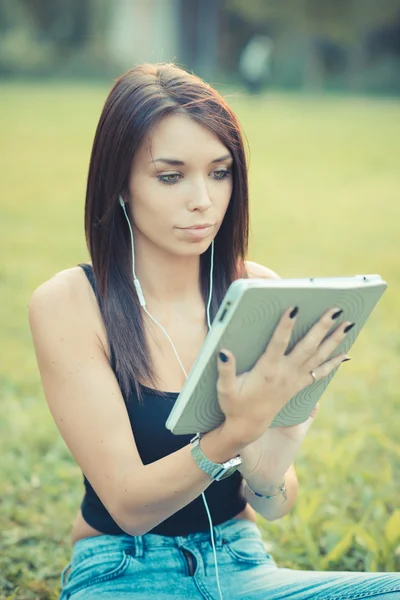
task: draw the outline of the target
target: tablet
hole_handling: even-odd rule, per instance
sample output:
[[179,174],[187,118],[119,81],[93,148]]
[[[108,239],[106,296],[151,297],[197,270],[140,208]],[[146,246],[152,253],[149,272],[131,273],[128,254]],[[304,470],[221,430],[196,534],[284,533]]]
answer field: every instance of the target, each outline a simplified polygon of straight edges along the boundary
[[[336,307],[344,309],[342,315],[334,322],[327,336],[342,322],[349,320],[356,324],[330,356],[348,352],[368,317],[387,287],[387,283],[377,274],[339,277],[290,279],[238,279],[231,284],[221,304],[197,358],[166,422],[166,426],[173,434],[191,434],[210,431],[222,423],[225,417],[219,406],[216,387],[218,378],[217,355],[220,349],[225,348],[236,356],[237,374],[251,370],[265,349],[284,311],[292,306],[298,306],[299,310],[288,351],[296,344],[327,310]],[[337,368],[331,374],[303,389],[286,404],[274,418],[271,427],[296,425],[306,420],[335,374]]]

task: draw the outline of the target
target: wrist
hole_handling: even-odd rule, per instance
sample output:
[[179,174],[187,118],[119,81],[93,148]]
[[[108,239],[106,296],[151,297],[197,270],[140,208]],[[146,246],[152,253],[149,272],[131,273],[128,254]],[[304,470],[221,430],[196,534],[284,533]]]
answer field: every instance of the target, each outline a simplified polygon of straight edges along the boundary
[[264,482],[260,483],[260,482],[253,483],[250,479],[245,479],[246,484],[250,491],[257,496],[264,497],[272,497],[279,494],[283,487],[285,486],[286,480],[285,476],[273,483],[267,484]]
[[245,428],[244,430],[243,426],[239,425],[237,421],[232,419],[225,419],[223,423],[219,427],[221,434],[225,439],[227,444],[235,450],[240,453],[245,448],[254,441],[254,434],[253,434]]
[[268,493],[264,491],[261,493],[253,489],[245,479],[245,489],[247,488],[247,494],[245,490],[245,497],[249,497],[258,498],[264,501],[271,501],[279,498],[281,501],[281,503],[285,503],[287,499],[287,488],[285,478],[284,478],[282,483],[274,489],[269,490]]
[[[279,474],[276,473],[272,474],[255,474],[247,475],[241,471],[244,478],[250,489],[259,494],[265,496],[273,495],[275,493],[280,489],[285,481],[287,481],[289,475],[290,467],[287,471]],[[238,470],[242,470],[240,466]]]
[[198,467],[215,481],[219,481],[230,476],[235,472],[242,461],[240,455],[237,455],[221,462],[216,462],[210,459],[205,455],[200,446],[200,442],[204,436],[204,434],[198,433],[190,440],[191,446],[191,454]]
[[223,422],[223,424],[211,431],[206,433],[201,439],[200,446],[203,453],[208,459],[216,463],[222,463],[234,457],[239,455],[244,446],[237,443],[235,439],[231,436],[230,431],[225,427]]
[[242,449],[256,442],[268,429],[273,421],[273,416],[268,422],[264,422],[261,428],[260,424],[251,419],[235,418],[230,417],[225,419],[223,425],[231,439],[236,445]]
[[285,482],[287,486],[298,488],[298,480],[293,462],[286,471],[279,475],[275,474],[273,478],[269,476],[247,476],[243,475],[245,481],[252,490],[262,495],[268,496],[274,494],[281,487],[283,482]]

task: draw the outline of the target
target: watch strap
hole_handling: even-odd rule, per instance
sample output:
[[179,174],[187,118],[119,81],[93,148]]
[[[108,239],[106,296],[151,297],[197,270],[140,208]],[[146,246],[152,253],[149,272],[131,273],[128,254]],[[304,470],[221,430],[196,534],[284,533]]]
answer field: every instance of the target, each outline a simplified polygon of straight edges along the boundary
[[198,466],[214,480],[218,481],[227,477],[233,474],[241,463],[242,462],[240,456],[237,456],[224,463],[216,463],[208,459],[203,453],[200,447],[200,440],[204,435],[198,433],[191,441],[191,453]]

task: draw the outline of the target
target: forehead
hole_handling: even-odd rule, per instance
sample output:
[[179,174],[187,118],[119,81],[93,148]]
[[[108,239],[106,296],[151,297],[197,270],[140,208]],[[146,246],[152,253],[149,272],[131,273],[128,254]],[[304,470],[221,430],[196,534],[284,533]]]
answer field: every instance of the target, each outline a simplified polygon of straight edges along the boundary
[[173,114],[165,117],[153,127],[149,134],[145,139],[138,151],[141,157],[150,161],[160,156],[174,158],[188,161],[192,158],[203,159],[208,162],[226,152],[227,148],[216,135],[208,128],[195,121],[188,116],[183,114]]

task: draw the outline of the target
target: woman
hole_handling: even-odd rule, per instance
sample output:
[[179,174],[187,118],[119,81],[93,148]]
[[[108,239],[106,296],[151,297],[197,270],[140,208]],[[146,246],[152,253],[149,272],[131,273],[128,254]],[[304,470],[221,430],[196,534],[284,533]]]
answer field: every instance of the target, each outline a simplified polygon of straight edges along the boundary
[[[85,232],[92,262],[62,271],[36,289],[29,304],[29,319],[44,390],[53,418],[71,452],[84,473],[85,495],[72,532],[72,560],[63,570],[61,599],[210,599],[345,598],[400,597],[400,578],[397,574],[325,573],[280,569],[265,549],[255,521],[256,512],[272,521],[288,513],[295,503],[298,486],[293,460],[317,411],[304,423],[294,427],[268,429],[274,417],[295,393],[333,370],[348,357],[342,354],[327,360],[353,324],[345,320],[326,341],[322,341],[342,311],[333,306],[289,354],[285,354],[298,309],[292,306],[285,312],[264,355],[250,372],[236,377],[234,356],[226,349],[220,349],[218,399],[226,418],[223,424],[198,440],[171,434],[165,427],[166,419],[207,334],[207,330],[230,283],[238,277],[278,277],[266,267],[246,262],[248,227],[247,169],[242,139],[236,117],[218,93],[198,78],[172,64],[137,66],[118,79],[107,98],[96,133],[89,170],[85,214]],[[234,458],[235,468],[222,467],[226,477],[215,482],[214,471]]]

